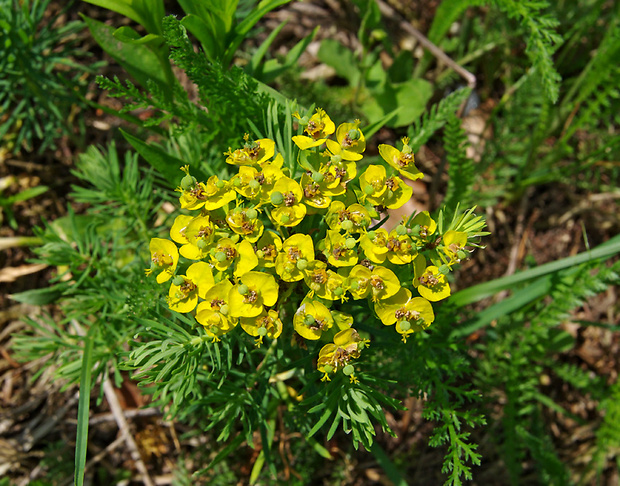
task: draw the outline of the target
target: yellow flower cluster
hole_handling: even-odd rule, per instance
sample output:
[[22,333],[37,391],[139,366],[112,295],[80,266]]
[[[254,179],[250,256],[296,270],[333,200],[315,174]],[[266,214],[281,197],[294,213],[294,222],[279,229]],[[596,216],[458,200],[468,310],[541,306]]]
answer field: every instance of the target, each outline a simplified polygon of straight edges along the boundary
[[[238,325],[260,345],[264,338],[277,339],[286,327],[307,340],[327,342],[319,352],[317,367],[325,380],[338,370],[356,380],[351,363],[368,343],[354,327],[354,317],[342,311],[349,299],[368,302],[369,309],[385,326],[394,326],[404,342],[412,333],[428,328],[435,318],[431,304],[451,295],[446,275],[452,265],[467,257],[467,233],[456,230],[437,235],[437,225],[427,212],[417,213],[389,232],[372,222],[389,209],[399,208],[412,197],[412,188],[403,180],[423,177],[414,164],[414,155],[405,137],[402,149],[381,144],[378,151],[385,164],[364,166],[363,172],[357,174],[367,143],[358,121],[336,127],[325,111],[318,109],[309,118],[294,114],[303,133],[292,138],[299,150],[296,166],[275,151],[275,141],[265,138],[252,141],[246,134],[243,146],[225,153],[227,163],[239,169],[228,181],[212,176],[205,182],[197,181],[186,166],[179,188],[181,208],[188,213],[177,216],[171,228],[170,239],[154,238],[150,242],[151,267],[146,274],[157,273],[157,283],[171,282],[168,295],[169,308],[180,313],[195,312],[195,317],[215,342]],[[177,269],[181,257],[190,262],[183,275]]]

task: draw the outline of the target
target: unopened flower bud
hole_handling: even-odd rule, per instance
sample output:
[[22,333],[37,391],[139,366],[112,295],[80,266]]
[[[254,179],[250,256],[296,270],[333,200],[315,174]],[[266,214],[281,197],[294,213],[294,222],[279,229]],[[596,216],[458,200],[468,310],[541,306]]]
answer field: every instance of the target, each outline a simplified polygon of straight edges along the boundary
[[360,134],[359,130],[355,129],[352,129],[348,131],[347,136],[352,140],[357,140],[360,138]]
[[341,224],[341,228],[346,231],[350,231],[352,230],[354,226],[353,222],[347,219],[345,219]]
[[182,178],[181,183],[181,188],[184,190],[188,190],[196,185],[197,181],[196,178],[188,174]]
[[324,179],[324,175],[322,173],[318,172],[313,172],[312,176],[311,176],[313,181],[317,183],[321,183]]
[[272,204],[277,206],[283,203],[284,199],[283,194],[279,191],[275,191],[270,195],[270,200]]

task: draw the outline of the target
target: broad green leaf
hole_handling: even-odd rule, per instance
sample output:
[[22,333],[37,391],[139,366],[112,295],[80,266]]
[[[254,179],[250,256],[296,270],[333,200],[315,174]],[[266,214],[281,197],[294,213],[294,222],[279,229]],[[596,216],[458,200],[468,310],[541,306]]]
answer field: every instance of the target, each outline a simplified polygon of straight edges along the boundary
[[168,81],[171,77],[171,69],[168,59],[158,54],[148,46],[144,45],[125,43],[114,37],[115,28],[85,16],[82,16],[89,28],[96,42],[113,58],[139,83],[145,88],[149,80],[160,84],[162,89],[168,91]]
[[337,41],[332,39],[323,39],[317,55],[320,61],[332,67],[338,75],[348,80],[349,84],[353,86],[357,85],[361,74],[358,68],[354,53],[349,49],[344,46]]
[[164,4],[163,0],[84,0],[87,2],[121,14],[142,25],[149,33],[158,34],[162,34],[161,22],[165,14]]
[[361,109],[367,117],[372,123],[382,118],[387,114],[399,108],[400,109],[386,125],[390,127],[399,127],[409,125],[416,119],[426,110],[426,106],[432,95],[433,91],[432,85],[427,81],[420,79],[410,79],[408,82],[396,84],[386,83],[383,92],[377,94],[363,103]]
[[142,36],[132,28],[127,26],[123,26],[114,31],[113,36],[124,43],[143,45],[147,45],[155,47],[159,47],[163,44],[164,40],[162,36],[154,34],[149,34]]

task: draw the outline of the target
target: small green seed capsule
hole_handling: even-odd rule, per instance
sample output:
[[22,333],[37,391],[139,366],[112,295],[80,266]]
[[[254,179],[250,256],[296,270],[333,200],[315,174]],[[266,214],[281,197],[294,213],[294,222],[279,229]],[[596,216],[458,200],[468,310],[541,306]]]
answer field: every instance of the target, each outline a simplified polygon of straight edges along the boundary
[[338,288],[334,289],[333,294],[338,297],[342,296],[344,293],[344,289],[341,287],[336,287]]
[[366,195],[370,195],[374,193],[375,191],[372,185],[369,184],[364,187],[364,191]]
[[283,203],[284,199],[283,194],[279,191],[275,191],[270,195],[270,200],[272,204],[277,206]]
[[234,177],[236,178],[232,179],[233,185],[237,188],[241,187],[242,183],[242,182],[239,177]]
[[218,331],[219,333],[219,328],[217,326],[213,325],[209,327],[209,329],[212,334],[217,335]]
[[306,116],[299,118],[299,124],[303,126],[307,126],[309,122],[309,118]]
[[407,228],[403,225],[401,224],[396,227],[396,233],[401,236],[407,234]]
[[304,323],[306,326],[310,326],[314,324],[316,322],[314,317],[311,315],[307,314],[304,319]]
[[238,293],[242,295],[247,295],[249,291],[249,290],[248,286],[244,284],[240,284],[237,289]]
[[345,366],[342,371],[345,376],[349,376],[353,374],[354,372],[354,367],[350,364],[349,364]]
[[196,244],[199,249],[203,251],[207,249],[208,245],[208,243],[203,239],[201,238],[197,240]]
[[179,275],[178,275],[176,276],[175,276],[172,282],[174,285],[179,286],[183,285],[185,282],[185,278]]
[[420,225],[416,225],[412,228],[411,229],[411,234],[415,236],[419,236],[420,235],[421,227]]
[[401,330],[406,331],[410,329],[411,329],[411,323],[408,321],[404,320],[400,322],[400,326]]
[[322,173],[318,172],[313,172],[312,176],[312,180],[317,183],[321,183],[324,179],[324,175]]
[[355,129],[351,129],[347,134],[348,138],[352,140],[357,140],[360,138],[360,134],[359,130]]
[[267,331],[266,327],[262,326],[257,329],[257,334],[262,337],[266,336],[268,331]]
[[328,364],[323,367],[323,368],[326,373],[332,373],[334,370],[333,366]]
[[260,259],[264,258],[264,252],[261,250],[257,250],[256,252],[256,256]]
[[227,258],[225,253],[221,251],[217,251],[214,256],[217,261],[221,263],[227,260]]
[[219,189],[223,189],[225,186],[226,185],[224,181],[219,180],[216,184],[216,187]]
[[356,247],[357,241],[355,238],[350,237],[345,240],[345,245],[348,249],[352,249]]
[[297,269],[302,270],[302,271],[306,269],[308,265],[308,261],[305,259],[301,258],[297,260],[296,265]]
[[354,226],[353,222],[347,219],[341,222],[341,228],[346,231],[350,231],[352,230]]
[[357,281],[352,281],[349,286],[351,290],[358,290],[359,288],[359,282]]
[[376,232],[372,230],[370,231],[368,231],[367,234],[368,238],[372,241],[376,238]]
[[260,183],[255,179],[251,179],[248,184],[251,190],[256,190],[260,188]]
[[258,212],[256,209],[252,208],[249,208],[245,213],[246,218],[253,220],[257,218],[258,216]]
[[335,164],[340,164],[342,161],[342,156],[338,154],[331,156],[330,161]]
[[196,185],[197,181],[196,178],[188,174],[182,178],[181,183],[181,188],[184,190],[188,190]]
[[459,250],[458,252],[457,250],[457,255],[460,260],[466,259],[468,255],[467,254],[465,251],[461,250]]
[[287,214],[283,214],[280,219],[281,224],[288,224],[290,220],[290,216]]
[[445,265],[441,265],[438,269],[439,273],[443,275],[447,275],[450,271],[449,266],[444,264]]
[[229,311],[229,306],[226,304],[225,304],[220,307],[219,312],[223,315],[228,315]]

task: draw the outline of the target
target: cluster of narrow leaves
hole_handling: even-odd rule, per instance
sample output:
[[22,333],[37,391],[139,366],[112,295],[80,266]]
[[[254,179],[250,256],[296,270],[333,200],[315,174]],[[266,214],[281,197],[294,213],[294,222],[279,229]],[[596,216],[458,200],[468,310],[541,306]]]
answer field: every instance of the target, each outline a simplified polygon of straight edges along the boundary
[[215,343],[239,326],[260,346],[265,339],[275,340],[285,333],[303,346],[303,340],[324,342],[316,361],[324,381],[340,371],[356,382],[353,362],[371,342],[356,329],[354,316],[346,311],[360,304],[369,306],[366,313],[375,316],[378,325],[392,326],[405,343],[410,335],[428,328],[435,319],[432,304],[451,295],[447,276],[454,265],[468,257],[481,224],[465,224],[462,218],[443,228],[426,212],[412,214],[390,231],[382,228],[381,216],[404,205],[412,197],[412,189],[404,180],[415,180],[424,176],[415,166],[414,155],[406,137],[401,146],[379,145],[380,164],[362,164],[367,143],[358,121],[336,125],[322,109],[309,116],[295,115],[301,133],[292,138],[299,150],[295,160],[287,160],[275,150],[276,143],[268,138],[253,140],[246,134],[243,146],[226,151],[226,163],[239,168],[227,181],[214,175],[200,182],[186,168],[178,189],[183,213],[177,216],[170,230],[170,239],[154,238],[150,242],[151,265],[146,274],[156,273],[159,284],[170,282],[167,305],[176,312],[192,313]]

